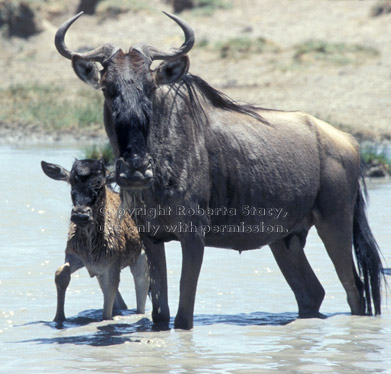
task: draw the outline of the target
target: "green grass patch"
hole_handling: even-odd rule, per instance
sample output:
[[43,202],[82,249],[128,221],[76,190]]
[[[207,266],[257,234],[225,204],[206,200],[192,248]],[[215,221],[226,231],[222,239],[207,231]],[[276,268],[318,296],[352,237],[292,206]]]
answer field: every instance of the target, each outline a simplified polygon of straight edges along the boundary
[[195,47],[195,48],[199,48],[203,49],[204,48],[208,48],[210,46],[210,42],[208,38],[204,37],[205,38],[197,39],[196,38]]
[[391,171],[391,155],[387,153],[384,149],[378,146],[374,145],[370,145],[368,146],[362,146],[360,152],[361,158],[368,166],[379,165],[383,166],[389,174]]
[[8,88],[0,90],[0,99],[2,103],[0,110],[0,120],[4,122],[36,125],[46,129],[67,129],[77,127],[84,128],[94,124],[101,124],[103,121],[102,106],[103,108],[103,99],[100,93],[87,88],[79,90],[76,94],[71,95],[65,92],[62,87],[46,84],[40,84],[19,85],[13,85]]
[[84,158],[89,159],[99,159],[103,161],[105,165],[110,165],[114,163],[114,155],[113,150],[110,144],[109,143],[100,146],[96,145],[94,145],[84,150]]
[[219,52],[221,58],[238,58],[242,57],[247,54],[257,54],[267,52],[275,52],[279,51],[279,47],[273,42],[269,41],[262,37],[253,38],[249,37],[239,37],[237,38],[233,38],[216,44],[216,47]]
[[311,63],[315,61],[329,63],[337,65],[344,65],[354,63],[360,64],[369,58],[371,58],[379,56],[379,51],[372,47],[357,44],[339,43],[333,43],[325,41],[311,39],[294,46],[295,51],[294,58],[295,61],[301,63]]

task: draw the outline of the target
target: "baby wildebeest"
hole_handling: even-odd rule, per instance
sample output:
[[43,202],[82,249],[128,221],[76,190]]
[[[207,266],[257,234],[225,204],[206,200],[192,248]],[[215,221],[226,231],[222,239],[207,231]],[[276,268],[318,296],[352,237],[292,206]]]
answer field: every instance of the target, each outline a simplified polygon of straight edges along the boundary
[[106,170],[102,162],[97,160],[76,160],[70,172],[60,166],[42,161],[41,166],[45,174],[52,179],[69,182],[71,186],[71,194],[73,205],[67,243],[65,253],[65,263],[56,271],[55,280],[57,291],[57,310],[54,321],[60,322],[65,320],[64,307],[66,290],[73,272],[85,266],[91,277],[96,275],[104,296],[103,319],[111,319],[113,309],[128,309],[118,290],[121,269],[129,265],[134,278],[137,302],[137,313],[144,313],[147,294],[149,289],[149,276],[148,267],[142,244],[136,226],[128,214],[119,219],[120,196],[105,186],[110,182],[106,174]]

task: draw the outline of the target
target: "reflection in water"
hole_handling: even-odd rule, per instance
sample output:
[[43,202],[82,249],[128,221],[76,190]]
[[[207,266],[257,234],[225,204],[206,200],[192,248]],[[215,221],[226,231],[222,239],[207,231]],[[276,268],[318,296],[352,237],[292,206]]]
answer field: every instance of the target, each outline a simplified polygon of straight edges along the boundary
[[[0,352],[3,372],[18,374],[33,372],[62,374],[85,372],[117,372],[165,374],[193,373],[240,374],[281,372],[288,373],[390,373],[391,341],[391,313],[384,302],[382,317],[350,317],[345,294],[323,246],[314,232],[310,233],[306,249],[309,260],[327,293],[321,311],[327,319],[298,319],[296,302],[267,248],[238,254],[232,251],[210,248],[206,250],[197,294],[194,329],[190,332],[174,330],[172,319],[168,328],[155,329],[150,320],[150,307],[147,315],[136,315],[133,308],[118,315],[111,321],[101,321],[102,294],[96,281],[90,279],[84,268],[75,273],[68,289],[65,307],[68,318],[62,325],[51,322],[55,314],[56,296],[53,273],[63,261],[70,207],[68,186],[52,182],[43,175],[39,165],[42,159],[70,167],[79,151],[55,149],[18,149],[0,148],[0,156],[3,161],[2,175],[7,175],[7,181],[1,184],[0,215],[1,256],[0,291]],[[391,190],[391,184],[370,185],[370,202],[369,219],[386,261],[386,274],[390,274],[391,252],[390,246],[391,207],[388,203]],[[168,243],[167,249],[170,313],[175,314],[178,299],[181,264],[180,248],[177,243]],[[122,271],[120,290],[130,308],[136,307],[133,280],[129,271]]]
[[[106,346],[120,344],[133,341],[140,342],[139,339],[134,340],[127,335],[138,333],[166,331],[172,329],[174,325],[174,319],[171,317],[170,326],[155,326],[149,318],[142,318],[133,324],[121,323],[110,323],[97,326],[95,333],[86,335],[49,338],[34,339],[22,341],[19,343],[29,343],[33,342],[43,344],[74,344],[78,345],[82,344],[94,346]],[[238,326],[285,325],[296,320],[297,316],[291,313],[274,314],[257,312],[259,313],[255,313],[234,315],[195,315],[195,326],[213,326],[217,324],[233,325]],[[101,310],[86,310],[73,317],[68,318],[65,322],[48,322],[40,321],[27,323],[18,327],[20,327],[36,324],[42,324],[59,330],[77,328],[102,321],[102,314]],[[119,315],[124,316],[129,316],[135,312],[121,311]]]
[[294,321],[297,317],[297,313],[273,313],[256,312],[252,313],[244,313],[233,315],[229,314],[225,315],[213,315],[209,314],[201,315],[195,315],[194,322],[196,326],[206,326],[210,325],[221,324],[241,326],[248,326],[255,325],[253,326],[272,325],[285,325]]

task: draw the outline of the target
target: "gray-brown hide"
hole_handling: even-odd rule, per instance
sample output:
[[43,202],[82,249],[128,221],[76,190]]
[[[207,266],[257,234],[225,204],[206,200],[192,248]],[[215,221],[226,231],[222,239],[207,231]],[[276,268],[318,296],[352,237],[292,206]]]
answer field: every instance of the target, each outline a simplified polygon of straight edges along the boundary
[[137,313],[144,313],[146,300],[149,288],[149,275],[147,262],[138,231],[133,221],[127,213],[120,217],[120,200],[119,195],[106,187],[107,178],[103,162],[95,160],[76,160],[70,172],[59,166],[42,161],[41,165],[44,173],[52,179],[70,182],[73,206],[65,253],[65,263],[56,271],[55,280],[57,291],[57,309],[54,321],[60,322],[65,320],[64,306],[66,290],[73,272],[85,266],[91,277],[96,276],[104,296],[103,319],[112,319],[113,309],[128,309],[118,290],[120,278],[120,271],[129,265],[134,278],[137,303]]
[[[358,145],[352,137],[307,114],[264,109],[236,103],[198,77],[188,73],[189,59],[186,54],[194,45],[194,33],[190,26],[178,17],[169,15],[184,31],[185,41],[181,47],[165,53],[143,44],[133,45],[127,53],[109,44],[87,53],[77,54],[69,50],[63,41],[67,30],[80,14],[63,23],[56,35],[56,47],[63,56],[71,60],[76,74],[87,83],[102,90],[104,95],[104,117],[106,130],[117,156],[116,179],[121,188],[121,198],[127,207],[141,206],[171,213],[154,216],[143,214],[138,215],[139,224],[160,228],[157,232],[145,232],[142,237],[150,263],[153,318],[156,323],[169,321],[164,243],[174,239],[180,241],[182,248],[182,267],[179,305],[174,327],[188,329],[192,327],[196,289],[205,246],[223,247],[241,251],[269,245],[280,268],[296,297],[300,317],[319,316],[319,309],[324,297],[324,290],[308,262],[303,250],[309,228],[315,226],[334,265],[339,278],[345,289],[352,315],[372,314],[372,304],[376,315],[381,311],[381,263],[377,246],[367,222],[363,194],[360,188],[360,161]],[[153,60],[164,60],[155,70],[150,70]],[[97,62],[104,67],[98,75]],[[356,258],[357,270],[353,258],[352,243]],[[224,209],[230,209],[231,214],[223,214]]]

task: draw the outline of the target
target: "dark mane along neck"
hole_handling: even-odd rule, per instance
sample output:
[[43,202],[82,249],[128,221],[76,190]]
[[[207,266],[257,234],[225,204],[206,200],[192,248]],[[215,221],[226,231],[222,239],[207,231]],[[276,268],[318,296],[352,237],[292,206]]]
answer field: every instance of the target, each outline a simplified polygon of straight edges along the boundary
[[199,103],[198,95],[201,95],[211,103],[214,107],[225,110],[244,114],[252,117],[265,124],[269,123],[260,115],[256,111],[262,108],[248,104],[241,104],[230,98],[222,92],[214,88],[201,78],[191,74],[187,74],[179,84],[181,87],[185,86],[189,96],[192,105]]

